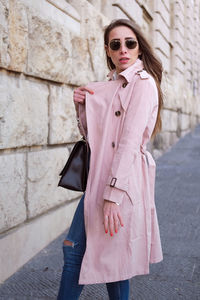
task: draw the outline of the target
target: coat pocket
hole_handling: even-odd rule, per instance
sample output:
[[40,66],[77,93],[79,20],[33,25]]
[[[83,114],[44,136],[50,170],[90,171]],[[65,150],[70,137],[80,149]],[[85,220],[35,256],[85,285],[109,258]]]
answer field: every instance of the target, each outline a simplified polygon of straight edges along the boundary
[[126,191],[129,196],[130,200],[131,200],[133,205],[137,204],[137,203],[141,202],[142,194],[142,184],[143,180],[142,175],[142,170],[140,162],[135,160],[135,162],[130,166],[131,170],[131,172],[129,176],[128,177],[128,186]]
[[129,183],[128,188],[126,192],[130,199],[133,205],[137,204],[137,203],[141,202],[141,193],[139,188],[134,181],[133,178],[129,178]]

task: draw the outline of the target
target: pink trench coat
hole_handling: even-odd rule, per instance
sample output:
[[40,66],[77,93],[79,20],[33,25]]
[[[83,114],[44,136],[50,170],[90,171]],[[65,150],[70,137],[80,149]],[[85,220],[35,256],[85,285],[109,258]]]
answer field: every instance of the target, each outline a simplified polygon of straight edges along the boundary
[[[138,59],[135,63],[120,74],[119,78],[113,81],[89,83],[88,87],[94,91],[94,95],[87,93],[85,105],[79,104],[79,116],[82,129],[87,136],[91,150],[90,168],[84,202],[84,209],[85,227],[87,240],[85,253],[82,262],[79,280],[79,284],[89,284],[111,282],[128,279],[134,276],[149,273],[149,263],[155,263],[163,260],[158,223],[154,199],[155,163],[151,155],[146,149],[146,145],[150,138],[156,121],[158,105],[158,98],[156,85],[154,79],[144,70],[142,61]],[[120,209],[123,217],[124,227],[120,227],[118,233],[111,237],[109,233],[105,233],[103,221],[103,207],[104,199],[120,203]]]

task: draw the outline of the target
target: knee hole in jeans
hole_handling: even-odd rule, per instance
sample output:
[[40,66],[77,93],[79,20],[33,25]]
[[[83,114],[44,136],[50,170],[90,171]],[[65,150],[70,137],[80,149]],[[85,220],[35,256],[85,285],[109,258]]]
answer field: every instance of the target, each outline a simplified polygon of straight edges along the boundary
[[69,246],[74,247],[74,242],[68,240],[64,240],[63,244],[66,246]]

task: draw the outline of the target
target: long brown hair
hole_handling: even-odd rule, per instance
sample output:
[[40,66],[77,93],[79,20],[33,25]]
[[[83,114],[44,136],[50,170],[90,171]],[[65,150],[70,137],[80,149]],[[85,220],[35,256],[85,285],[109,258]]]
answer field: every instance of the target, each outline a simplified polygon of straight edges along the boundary
[[[127,19],[116,19],[118,20],[114,20],[105,28],[104,35],[104,44],[108,46],[109,38],[109,34],[111,30],[117,27],[122,26],[127,26],[133,31],[137,38],[139,45],[139,49],[142,53],[138,56],[143,62],[144,68],[148,73],[152,75],[157,85],[159,102],[157,118],[155,126],[153,132],[152,136],[154,136],[160,131],[162,126],[161,115],[161,109],[163,106],[163,97],[161,87],[162,73],[163,71],[162,64],[158,58],[155,55],[152,48],[142,33],[138,25],[132,21],[131,21]],[[110,57],[109,58],[106,52],[107,63],[108,67],[110,70],[115,69],[115,66],[112,61]]]

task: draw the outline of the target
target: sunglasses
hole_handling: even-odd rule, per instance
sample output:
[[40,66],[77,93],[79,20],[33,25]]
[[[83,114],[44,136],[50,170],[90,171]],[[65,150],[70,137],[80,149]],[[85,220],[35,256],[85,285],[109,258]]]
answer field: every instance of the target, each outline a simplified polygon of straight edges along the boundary
[[[116,51],[120,49],[121,45],[121,42],[118,40],[112,40],[109,45],[109,46],[111,49],[112,50]],[[132,49],[136,48],[137,44],[137,41],[133,39],[128,39],[126,40],[125,41],[125,45],[128,49]]]

